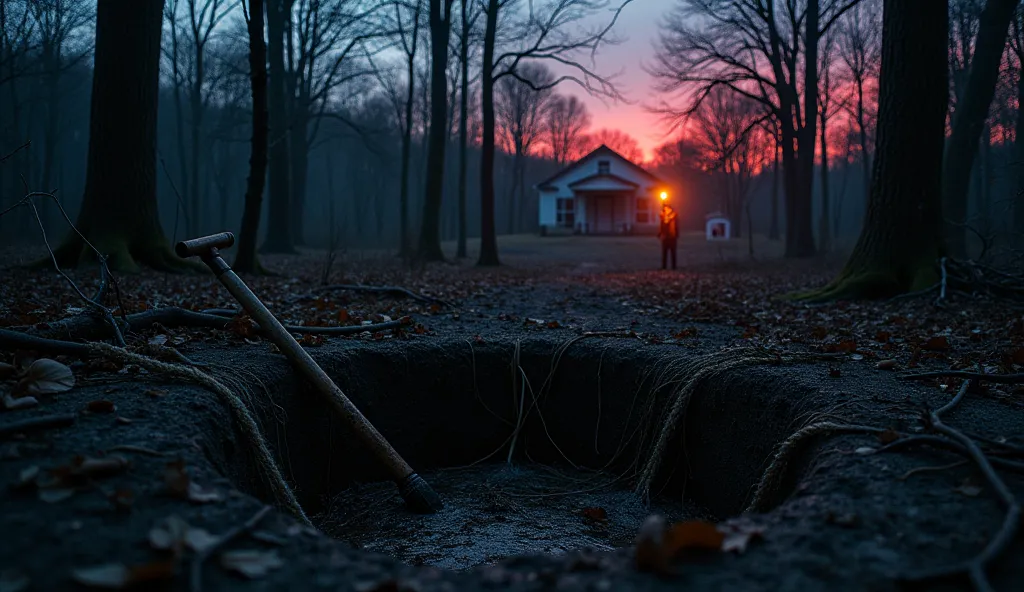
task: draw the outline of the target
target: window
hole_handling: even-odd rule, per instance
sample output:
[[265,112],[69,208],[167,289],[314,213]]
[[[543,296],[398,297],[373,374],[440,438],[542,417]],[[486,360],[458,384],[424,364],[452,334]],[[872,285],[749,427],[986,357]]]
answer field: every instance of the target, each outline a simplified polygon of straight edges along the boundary
[[610,174],[610,161],[598,161],[598,174]]
[[573,228],[575,226],[574,207],[574,198],[558,198],[556,201],[556,225],[559,227]]
[[638,197],[636,201],[636,223],[641,224],[646,224],[650,223],[650,203],[648,198],[644,197]]

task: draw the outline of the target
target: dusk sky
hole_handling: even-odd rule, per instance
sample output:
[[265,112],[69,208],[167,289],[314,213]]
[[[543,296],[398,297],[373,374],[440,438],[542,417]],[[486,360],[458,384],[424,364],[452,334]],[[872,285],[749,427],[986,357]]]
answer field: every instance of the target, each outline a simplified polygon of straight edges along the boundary
[[652,88],[653,80],[640,66],[644,63],[650,63],[654,54],[653,43],[656,39],[662,17],[674,4],[676,0],[635,0],[623,12],[616,29],[618,37],[626,39],[622,44],[609,47],[598,54],[597,67],[601,73],[621,73],[617,80],[622,91],[633,104],[603,104],[601,100],[589,96],[578,88],[566,86],[563,92],[576,94],[586,102],[592,113],[594,128],[617,128],[635,137],[645,151],[647,158],[651,157],[654,148],[665,141],[664,130],[657,117],[645,111],[644,105],[654,103],[656,99]]

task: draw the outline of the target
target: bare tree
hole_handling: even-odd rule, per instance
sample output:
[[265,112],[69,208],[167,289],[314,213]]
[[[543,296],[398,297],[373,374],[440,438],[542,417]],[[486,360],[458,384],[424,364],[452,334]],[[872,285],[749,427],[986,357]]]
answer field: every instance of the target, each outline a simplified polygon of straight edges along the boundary
[[723,87],[717,87],[710,92],[693,116],[694,130],[700,142],[702,160],[706,170],[718,172],[719,184],[719,193],[725,215],[731,220],[737,237],[741,236],[742,220],[753,176],[760,166],[758,150],[760,140],[758,123],[764,119],[758,104]]
[[821,191],[821,211],[819,216],[818,233],[819,249],[823,252],[829,252],[832,247],[831,222],[831,201],[829,181],[829,121],[842,110],[844,106],[839,95],[841,80],[835,75],[833,58],[836,47],[836,41],[832,34],[828,34],[823,37],[819,58],[819,107],[818,112],[819,120]]
[[652,72],[660,82],[658,89],[670,97],[682,99],[682,106],[674,106],[665,102],[658,110],[679,125],[696,110],[713,88],[723,86],[763,105],[768,115],[779,123],[783,174],[786,193],[786,254],[790,257],[804,257],[816,253],[812,227],[812,194],[818,107],[818,42],[858,0],[809,0],[805,2],[766,0],[725,3],[714,0],[682,0],[665,21]]
[[[498,82],[495,105],[499,138],[513,156],[512,167],[512,181],[508,193],[507,233],[511,234],[516,231],[516,205],[525,208],[525,184],[526,158],[540,139],[542,132],[542,117],[550,92],[550,83],[555,77],[543,64],[527,63],[520,68],[519,77],[505,77]],[[529,81],[523,83],[520,78]]]
[[[363,88],[359,83],[372,75],[373,69],[361,58],[376,52],[378,48],[367,45],[386,33],[381,20],[384,4],[368,5],[361,0],[288,0],[293,3],[288,24],[289,34],[286,45],[287,93],[288,101],[290,164],[290,204],[291,238],[298,244],[304,244],[304,224],[309,154],[318,137],[322,122],[332,103],[343,100],[345,91],[358,92]],[[346,125],[353,125],[335,109],[332,118]]]
[[431,43],[431,90],[429,140],[427,150],[427,171],[425,184],[424,207],[419,242],[418,255],[422,260],[435,261],[444,260],[444,255],[440,243],[440,215],[442,202],[446,146],[448,141],[447,94],[449,89],[447,69],[452,18],[452,7],[455,0],[429,0],[429,24]]
[[[171,45],[169,58],[172,62],[172,67],[181,178],[189,208],[189,234],[194,235],[200,232],[203,202],[200,187],[203,148],[205,144],[201,136],[210,95],[207,59],[207,48],[216,27],[232,11],[233,5],[226,0],[168,0],[165,13],[169,28]],[[187,159],[184,132],[185,115],[182,100],[183,88],[188,101],[189,138]]]
[[555,95],[548,102],[544,120],[544,130],[546,142],[557,165],[564,166],[568,161],[580,157],[583,148],[586,132],[590,125],[592,119],[584,103],[572,95],[567,96]]
[[878,87],[874,83],[878,76],[878,66],[880,62],[881,38],[881,12],[878,0],[862,0],[838,26],[837,45],[839,56],[845,66],[851,96],[842,102],[857,125],[862,173],[863,190],[866,202],[870,188],[871,160],[869,134],[869,127],[874,115],[870,108],[872,96]]
[[861,235],[843,271],[828,287],[807,296],[813,299],[878,298],[931,287],[937,279],[936,262],[943,252],[941,185],[945,117],[948,101],[948,78],[946,60],[946,0],[884,0],[878,130],[870,201]]
[[586,24],[587,18],[610,6],[605,0],[548,0],[530,3],[524,15],[510,20],[507,48],[497,53],[499,16],[515,4],[515,0],[487,0],[481,83],[481,107],[483,123],[481,158],[481,248],[478,264],[488,266],[499,265],[494,214],[494,150],[495,134],[494,85],[502,78],[510,76],[529,84],[528,80],[518,74],[523,63],[540,60],[553,60],[570,72],[555,79],[547,87],[552,88],[564,81],[573,81],[590,92],[618,98],[620,94],[608,78],[600,76],[580,61],[581,57],[596,52],[599,47],[612,41],[610,34],[621,12],[632,0],[623,0],[606,23],[596,26]]
[[942,184],[943,208],[946,218],[947,247],[953,256],[966,256],[967,250],[965,226],[967,219],[967,202],[971,172],[991,106],[1010,23],[1014,16],[1019,0],[987,0],[979,18],[973,54],[968,61],[964,55],[964,64],[970,64],[952,116],[952,129],[945,149]]
[[581,139],[585,152],[592,150],[604,145],[618,153],[631,162],[640,163],[644,162],[644,154],[637,140],[629,134],[617,129],[602,128],[593,133],[585,135]]
[[467,158],[470,81],[469,70],[470,54],[475,23],[479,15],[478,4],[475,0],[460,0],[460,28],[458,29],[459,49],[460,81],[461,85],[459,107],[459,131],[458,212],[458,225],[457,258],[465,258],[467,254]]
[[234,268],[240,272],[257,272],[261,270],[256,251],[268,157],[268,81],[266,57],[267,51],[264,39],[264,22],[265,8],[263,0],[248,0],[247,28],[249,39],[249,60],[252,103],[252,131],[249,174],[247,182],[238,248],[234,262]]

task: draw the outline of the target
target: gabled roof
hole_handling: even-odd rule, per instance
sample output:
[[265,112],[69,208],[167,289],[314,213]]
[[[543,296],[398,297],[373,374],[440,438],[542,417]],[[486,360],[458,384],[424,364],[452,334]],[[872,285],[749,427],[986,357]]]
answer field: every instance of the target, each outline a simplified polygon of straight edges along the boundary
[[612,156],[627,164],[656,183],[663,183],[660,179],[647,171],[647,170],[627,159],[607,146],[603,144],[594,150],[550,177],[537,184],[536,188],[542,191],[553,189],[550,184],[564,175],[601,156]]
[[625,185],[632,188],[637,188],[639,185],[622,177],[609,173],[599,173],[578,180],[568,185],[570,188],[574,188],[600,180],[606,180]]

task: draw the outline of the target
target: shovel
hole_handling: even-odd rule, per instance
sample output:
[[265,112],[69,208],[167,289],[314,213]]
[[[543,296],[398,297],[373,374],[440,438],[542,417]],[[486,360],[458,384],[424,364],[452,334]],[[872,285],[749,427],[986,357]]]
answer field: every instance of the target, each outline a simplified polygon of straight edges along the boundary
[[182,259],[198,255],[249,315],[256,321],[267,338],[272,341],[332,408],[344,423],[374,455],[397,485],[401,496],[410,509],[419,513],[433,513],[443,508],[443,503],[437,494],[392,447],[313,359],[236,274],[219,254],[219,250],[234,245],[234,236],[230,231],[176,243],[175,253]]

